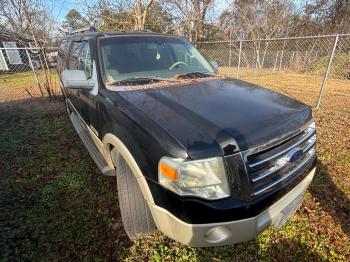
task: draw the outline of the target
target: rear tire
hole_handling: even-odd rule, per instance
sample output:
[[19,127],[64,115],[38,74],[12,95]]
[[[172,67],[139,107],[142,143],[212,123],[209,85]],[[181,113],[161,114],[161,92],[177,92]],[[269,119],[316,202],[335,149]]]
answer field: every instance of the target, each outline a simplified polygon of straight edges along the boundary
[[117,185],[119,202],[122,220],[126,233],[130,239],[134,240],[153,233],[156,229],[153,219],[146,200],[145,199],[139,186],[136,178],[122,156],[114,149],[111,151],[112,160],[116,168]]

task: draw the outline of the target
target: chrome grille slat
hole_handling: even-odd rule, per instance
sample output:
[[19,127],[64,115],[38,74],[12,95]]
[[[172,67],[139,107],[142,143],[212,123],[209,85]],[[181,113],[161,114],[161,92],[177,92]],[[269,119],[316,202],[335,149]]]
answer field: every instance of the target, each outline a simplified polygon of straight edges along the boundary
[[[297,129],[293,131],[270,141],[265,144],[257,146],[247,150],[244,155],[246,156],[249,155],[253,155],[262,151],[268,150],[269,149],[281,143],[281,141],[286,141],[291,139],[299,134],[303,133],[310,125],[310,123],[308,123]],[[246,157],[245,160],[247,160]]]
[[298,140],[298,142],[283,150],[278,153],[271,156],[262,160],[255,162],[251,164],[249,162],[248,167],[251,168],[255,168],[265,163],[273,160],[288,152],[295,147],[301,144],[311,137],[312,136],[314,132],[308,132],[304,134],[301,140]]
[[[289,135],[269,143],[242,152],[242,156],[245,162],[247,175],[248,174],[251,185],[251,191],[250,195],[253,199],[263,194],[272,190],[275,188],[291,181],[294,177],[303,174],[302,170],[307,170],[316,157],[316,151],[315,147],[316,143],[316,132],[314,123],[312,123],[299,130],[299,132],[294,132],[293,135]],[[296,158],[294,158],[296,152]]]
[[309,143],[305,149],[302,150],[305,152],[306,152],[312,148],[314,145],[315,147],[316,142],[316,138],[313,142],[312,140],[312,143]]
[[[258,176],[257,176],[253,178],[252,179],[253,182],[257,182],[261,180],[266,178],[284,167],[285,166],[277,166],[275,165],[273,166],[265,172],[264,172]],[[309,143],[306,143],[303,148],[303,152],[306,153],[315,145],[316,141],[317,140],[314,140]],[[314,136],[310,137],[308,141],[312,139],[315,136],[313,135]],[[285,154],[281,157],[283,157],[287,154]]]
[[312,154],[311,154],[302,161],[302,163],[287,173],[288,174],[284,176],[262,188],[257,191],[256,191],[252,194],[255,196],[261,195],[263,193],[268,191],[276,186],[293,175],[297,170],[302,168],[306,163],[308,163],[311,158],[315,157],[315,152],[314,150]]

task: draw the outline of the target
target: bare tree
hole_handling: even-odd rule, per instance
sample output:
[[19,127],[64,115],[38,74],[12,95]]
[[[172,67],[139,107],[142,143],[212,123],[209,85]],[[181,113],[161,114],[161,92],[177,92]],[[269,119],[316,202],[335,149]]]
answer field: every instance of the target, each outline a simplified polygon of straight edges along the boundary
[[293,2],[290,0],[233,0],[230,9],[227,10],[221,15],[220,20],[222,30],[228,35],[230,30],[236,38],[244,37],[252,39],[261,38],[268,38],[285,36],[291,31],[293,30],[293,17],[295,14]]
[[98,0],[92,3],[90,1],[82,0],[81,5],[86,11],[87,19],[93,22],[98,27],[102,29],[123,30],[131,30],[129,29],[141,30],[145,28],[146,21],[149,16],[149,11],[156,1],[157,0],[144,0],[146,1],[138,0]]
[[303,6],[303,12],[297,14],[295,18],[296,22],[296,28],[293,32],[293,35],[312,35],[325,34],[344,33],[348,33],[350,30],[350,7],[349,0],[314,0],[312,1],[307,1]]
[[154,2],[154,0],[148,0],[144,3],[140,0],[136,0],[134,4],[134,20],[135,30],[141,30],[145,28],[145,24],[149,9]]
[[214,6],[216,0],[166,0],[165,2],[168,6],[169,12],[172,13],[176,20],[180,33],[184,34],[192,41],[198,41],[204,38],[205,26],[206,20],[209,12]]
[[96,27],[100,30],[105,31],[116,31],[120,30],[123,31],[130,30],[134,28],[133,17],[131,10],[130,4],[128,1],[110,0],[97,0],[93,2],[86,0],[81,0],[80,5],[81,11],[85,14],[85,18],[88,22]]
[[26,34],[31,36],[36,44],[38,44],[37,39],[48,40],[55,24],[51,14],[48,12],[49,8],[45,5],[43,1],[39,0],[2,0],[0,3],[0,24],[4,27],[14,32]]
[[[17,33],[29,35],[33,41],[36,47],[43,47],[43,45],[50,36],[51,22],[52,20],[47,10],[48,10],[41,0],[2,0],[0,7],[0,21],[3,27]],[[45,80],[41,82],[37,81],[38,88],[44,97],[43,89],[45,89],[49,97],[55,96],[55,92],[49,67],[46,58],[44,50],[40,49],[38,54],[40,58],[38,60],[42,72]],[[37,74],[34,69],[33,68],[34,74]],[[29,51],[26,55],[30,56]]]
[[155,1],[149,9],[147,17],[146,16],[145,28],[150,29],[153,31],[163,33],[173,33],[174,31],[174,19],[171,14],[166,8],[166,5],[158,1]]

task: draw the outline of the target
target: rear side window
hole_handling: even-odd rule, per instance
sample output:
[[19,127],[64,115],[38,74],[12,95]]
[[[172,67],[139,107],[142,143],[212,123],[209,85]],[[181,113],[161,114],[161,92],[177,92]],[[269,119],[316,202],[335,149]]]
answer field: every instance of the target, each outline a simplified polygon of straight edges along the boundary
[[68,62],[68,66],[67,68],[71,70],[78,70],[79,68],[79,60],[78,62],[80,52],[81,50],[82,42],[73,42],[70,53]]
[[90,50],[90,46],[88,42],[82,42],[80,55],[79,56],[79,60],[78,69],[84,71],[87,78],[88,79],[90,79],[92,76],[92,63]]
[[68,45],[69,43],[67,39],[63,39],[61,43],[60,47],[58,51],[57,60],[57,67],[58,71],[61,71],[65,58],[66,52],[67,54]]
[[92,76],[92,63],[89,42],[85,41],[81,42],[73,42],[71,49],[67,68],[71,70],[82,70],[84,71],[87,78],[89,80]]
[[64,54],[66,51],[68,44],[68,40],[65,39],[63,40],[62,41],[59,49],[62,54]]

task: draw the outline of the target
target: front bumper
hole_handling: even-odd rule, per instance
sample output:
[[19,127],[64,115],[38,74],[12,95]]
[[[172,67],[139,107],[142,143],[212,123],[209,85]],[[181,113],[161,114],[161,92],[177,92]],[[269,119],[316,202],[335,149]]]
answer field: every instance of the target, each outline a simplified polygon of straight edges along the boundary
[[249,240],[252,239],[269,226],[275,223],[280,217],[282,212],[291,202],[303,196],[306,190],[313,178],[316,168],[313,168],[309,174],[289,192],[279,200],[261,213],[254,217],[228,222],[201,224],[190,224],[181,220],[166,210],[156,205],[149,205],[155,222],[159,230],[171,238],[181,243],[196,247],[206,247],[213,246],[228,245]]

